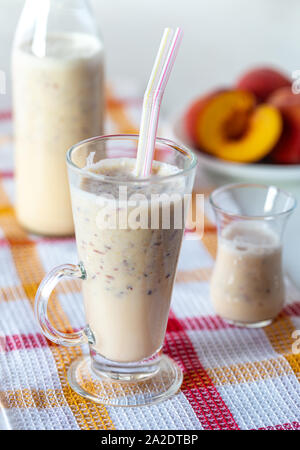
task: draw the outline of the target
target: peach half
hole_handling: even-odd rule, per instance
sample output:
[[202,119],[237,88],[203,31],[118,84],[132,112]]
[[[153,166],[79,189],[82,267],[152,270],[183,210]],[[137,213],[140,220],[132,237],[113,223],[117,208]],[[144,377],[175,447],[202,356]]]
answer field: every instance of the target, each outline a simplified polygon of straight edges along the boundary
[[185,117],[185,127],[188,134],[198,148],[222,159],[240,162],[252,162],[259,161],[267,155],[278,141],[282,130],[282,122],[281,115],[275,106],[266,104],[256,105],[255,97],[252,93],[240,90],[227,90],[211,94],[193,104]]

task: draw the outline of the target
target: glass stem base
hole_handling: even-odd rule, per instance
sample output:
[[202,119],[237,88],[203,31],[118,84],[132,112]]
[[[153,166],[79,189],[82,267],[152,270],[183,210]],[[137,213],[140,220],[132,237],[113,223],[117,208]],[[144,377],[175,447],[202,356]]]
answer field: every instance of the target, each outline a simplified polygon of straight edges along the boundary
[[227,318],[222,318],[224,321],[231,325],[238,326],[236,327],[255,328],[261,328],[269,326],[273,321],[275,319],[268,319],[261,321],[249,323],[226,319]]
[[96,376],[120,382],[132,382],[141,381],[152,377],[159,371],[160,367],[159,362],[163,353],[160,350],[148,359],[138,363],[117,363],[104,358],[93,350],[91,350],[91,370],[93,370]]
[[70,385],[75,392],[84,397],[95,402],[112,406],[137,406],[148,405],[160,402],[169,398],[178,392],[182,383],[183,375],[181,370],[174,361],[165,355],[163,355],[152,364],[148,364],[140,366],[136,365],[108,365],[104,366],[89,356],[82,357],[74,361],[70,367],[68,373],[68,380]]

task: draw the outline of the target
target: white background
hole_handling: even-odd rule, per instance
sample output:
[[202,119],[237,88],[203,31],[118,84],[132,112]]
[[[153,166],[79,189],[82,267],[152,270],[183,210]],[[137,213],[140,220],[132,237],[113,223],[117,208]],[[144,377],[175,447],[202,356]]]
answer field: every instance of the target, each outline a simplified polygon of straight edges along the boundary
[[[102,31],[105,43],[108,78],[129,78],[134,80],[142,93],[147,81],[164,26],[181,26],[184,30],[184,39],[165,95],[164,104],[165,111],[170,112],[175,109],[180,109],[194,96],[211,87],[231,84],[242,71],[252,65],[264,63],[271,63],[283,68],[290,74],[292,70],[300,69],[300,0],[92,0],[97,21]],[[24,0],[0,0],[0,69],[5,70],[9,73],[9,62],[12,38]],[[8,81],[8,96],[0,96],[0,103],[10,104],[10,85]]]

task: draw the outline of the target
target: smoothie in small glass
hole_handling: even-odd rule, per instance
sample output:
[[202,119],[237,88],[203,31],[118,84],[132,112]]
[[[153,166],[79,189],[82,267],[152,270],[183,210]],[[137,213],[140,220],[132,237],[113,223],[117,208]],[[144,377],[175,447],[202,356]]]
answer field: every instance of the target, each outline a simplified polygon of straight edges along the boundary
[[210,195],[210,203],[213,208],[217,222],[218,234],[218,248],[210,286],[211,297],[214,308],[217,314],[227,321],[239,326],[256,327],[261,327],[269,325],[281,311],[285,300],[285,291],[282,261],[282,242],[283,232],[288,218],[295,207],[295,200],[290,194],[274,186],[245,183],[236,183],[218,188]]

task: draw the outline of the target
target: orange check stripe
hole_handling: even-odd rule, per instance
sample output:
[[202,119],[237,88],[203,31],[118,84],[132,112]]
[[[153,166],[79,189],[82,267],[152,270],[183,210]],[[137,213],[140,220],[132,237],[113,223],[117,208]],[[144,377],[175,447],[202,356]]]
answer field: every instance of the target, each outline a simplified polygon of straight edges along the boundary
[[[205,211],[203,211],[204,217],[204,231],[203,235],[201,239],[207,250],[213,258],[214,259],[216,258],[217,250],[217,229],[215,224],[211,222],[205,213]],[[198,194],[204,194],[206,201],[209,196],[211,192],[211,190],[207,191],[204,190],[200,192],[194,192],[195,194],[200,193]]]
[[1,147],[3,145],[7,145],[5,144],[11,143],[12,139],[12,136],[8,134],[6,135],[1,135],[0,138],[0,143]]
[[300,354],[292,354],[292,346],[295,340],[292,338],[292,334],[295,329],[295,327],[290,317],[287,316],[282,313],[271,325],[265,328],[265,332],[272,346],[277,353],[282,355],[286,360],[289,364],[298,380],[300,383]]
[[284,358],[278,358],[276,359],[272,359],[250,363],[245,363],[210,369],[206,369],[206,370],[215,385],[248,383],[249,382],[265,379],[275,378],[281,376],[293,374],[293,370]]
[[19,300],[23,299],[25,298],[25,294],[22,286],[13,286],[9,287],[6,287],[0,288],[0,303],[4,301]]
[[212,269],[210,268],[201,268],[203,269],[199,269],[184,271],[178,271],[177,275],[176,276],[176,282],[179,283],[197,282],[202,281],[209,281],[211,274]]
[[55,407],[67,406],[67,402],[62,391],[49,389],[47,390],[38,390],[20,389],[22,390],[6,391],[0,391],[0,398],[3,399],[3,406],[6,408],[37,408],[41,409]]

